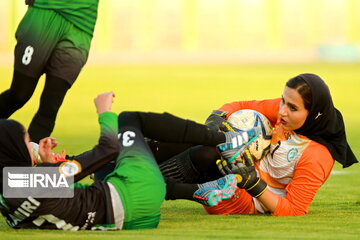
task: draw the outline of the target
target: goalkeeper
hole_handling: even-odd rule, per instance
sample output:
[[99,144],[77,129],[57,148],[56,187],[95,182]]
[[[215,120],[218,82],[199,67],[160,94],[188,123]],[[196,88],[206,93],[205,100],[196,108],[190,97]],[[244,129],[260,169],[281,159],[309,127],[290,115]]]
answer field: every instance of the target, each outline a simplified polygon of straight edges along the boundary
[[80,1],[64,0],[25,0],[29,6],[25,15],[20,23],[16,32],[17,44],[15,48],[15,57],[13,77],[11,85],[9,89],[0,94],[0,118],[9,118],[13,113],[19,109],[30,99],[34,92],[40,77],[45,73],[46,77],[45,85],[41,95],[39,108],[32,120],[29,127],[29,133],[32,141],[38,142],[43,138],[50,136],[54,128],[57,114],[60,107],[67,92],[77,78],[88,57],[90,45],[97,17],[98,0],[84,0]]
[[[266,213],[278,216],[284,216],[305,215],[318,190],[322,186],[329,176],[334,164],[334,160],[341,164],[344,168],[358,162],[346,139],[344,122],[341,113],[334,106],[328,86],[320,77],[314,74],[301,74],[287,81],[281,98],[258,101],[242,101],[226,104],[210,116],[207,122],[209,127],[215,129],[225,130],[229,127],[225,119],[232,113],[242,109],[253,109],[265,115],[275,127],[271,142],[270,153],[260,161],[254,161],[248,151],[243,152],[234,164],[226,162],[241,149],[219,148],[222,157],[225,161],[216,162],[220,157],[217,150],[210,146],[199,146],[193,147],[179,154],[160,164],[160,168],[165,177],[173,177],[182,182],[196,182],[214,179],[224,174],[234,173],[239,177],[238,189],[233,199],[226,200],[213,207],[204,207],[209,214],[243,214]],[[179,193],[177,185],[175,183],[172,192]],[[175,197],[181,197],[180,193]]]
[[[29,135],[21,124],[12,120],[0,120],[0,167],[1,190],[0,199],[0,210],[9,225],[14,228],[28,228],[78,230],[104,230],[137,229],[156,228],[160,219],[160,208],[165,196],[165,182],[150,150],[144,141],[144,136],[164,141],[179,143],[204,144],[214,146],[220,143],[227,142],[236,133],[224,133],[208,130],[204,125],[178,118],[169,114],[162,114],[135,112],[124,112],[118,116],[110,111],[114,95],[111,91],[100,95],[94,101],[100,118],[101,134],[98,144],[91,150],[75,156],[66,156],[67,161],[54,162],[53,155],[51,149],[55,144],[51,138],[42,139],[39,143],[39,152],[42,162],[37,166],[49,166],[58,167],[60,172],[65,172],[66,168],[76,165],[75,181],[78,181],[112,160],[116,159],[116,166],[113,172],[107,175],[104,181],[98,181],[89,186],[76,184],[73,198],[38,198],[34,196],[26,198],[6,198],[2,195],[3,191],[3,167],[33,166],[35,157],[30,142]],[[228,175],[215,181],[202,184],[185,184],[186,189],[191,194],[184,199],[194,200],[206,205],[214,206],[224,199],[232,197],[236,187],[236,176]]]

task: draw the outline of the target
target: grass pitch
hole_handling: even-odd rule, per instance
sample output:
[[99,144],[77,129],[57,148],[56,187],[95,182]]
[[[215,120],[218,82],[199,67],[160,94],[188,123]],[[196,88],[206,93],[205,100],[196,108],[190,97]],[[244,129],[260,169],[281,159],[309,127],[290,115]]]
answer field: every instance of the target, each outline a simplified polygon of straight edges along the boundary
[[[112,111],[135,110],[161,112],[166,111],[179,116],[197,121],[202,123],[212,110],[227,102],[242,100],[260,99],[280,97],[286,80],[300,73],[309,72],[319,74],[329,85],[335,105],[344,115],[348,139],[356,155],[360,158],[360,113],[360,101],[358,96],[360,91],[360,64],[340,64],[320,63],[318,64],[305,64],[229,65],[171,65],[141,66],[135,65],[123,66],[86,66],[69,92],[59,113],[55,129],[52,135],[58,139],[59,145],[57,151],[65,149],[72,154],[77,154],[90,148],[96,144],[99,130],[95,108],[92,100],[99,93],[106,91],[113,91],[117,94]],[[317,194],[306,216],[294,217],[250,216],[245,215],[219,216],[207,215],[200,205],[186,200],[168,201],[163,204],[161,221],[158,229],[152,230],[104,232],[72,232],[41,230],[14,230],[9,228],[0,216],[0,239],[164,239],[233,239],[237,238],[256,239],[358,239],[360,235],[360,177],[360,165],[357,164],[347,169],[342,169],[339,164],[335,164],[333,173]],[[41,79],[34,96],[22,109],[15,113],[12,117],[27,126],[36,111],[44,81]],[[12,68],[0,66],[1,85],[0,91],[7,89],[11,82]]]

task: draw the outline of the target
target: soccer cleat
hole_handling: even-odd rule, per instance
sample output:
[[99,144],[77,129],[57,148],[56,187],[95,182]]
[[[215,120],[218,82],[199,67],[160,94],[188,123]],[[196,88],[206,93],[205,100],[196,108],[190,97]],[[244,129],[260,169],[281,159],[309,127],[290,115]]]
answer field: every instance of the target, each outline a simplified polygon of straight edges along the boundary
[[237,179],[235,175],[233,174],[231,174],[216,180],[221,188],[222,190],[222,199],[230,199],[234,194],[236,190],[237,184]]
[[209,206],[215,206],[222,201],[222,191],[218,189],[215,189],[211,187],[206,187],[204,188],[200,188],[195,192],[193,196],[196,201],[204,205]]
[[204,205],[211,206],[215,206],[223,200],[231,198],[234,194],[237,186],[237,179],[235,175],[234,174],[230,174],[218,179],[213,181],[202,184],[198,184],[199,188],[194,194],[193,196],[195,200]]
[[217,145],[217,148],[222,158],[228,161],[228,163],[235,163],[235,161],[240,160],[241,162],[241,158],[244,153],[245,149],[250,147],[254,142],[258,141],[260,136],[260,132],[256,133],[256,131],[252,130],[247,131],[249,132],[243,132],[242,135],[244,135],[242,139],[240,134],[239,136],[233,138],[231,142],[227,142],[220,144]]

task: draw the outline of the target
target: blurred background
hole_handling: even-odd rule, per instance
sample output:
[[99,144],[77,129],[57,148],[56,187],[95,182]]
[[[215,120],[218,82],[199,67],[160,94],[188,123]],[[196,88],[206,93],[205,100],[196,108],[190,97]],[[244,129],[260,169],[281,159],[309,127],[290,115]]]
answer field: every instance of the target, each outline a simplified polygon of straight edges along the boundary
[[[113,90],[116,94],[113,109],[114,113],[127,110],[166,112],[203,123],[211,112],[226,103],[234,101],[273,98],[280,97],[288,79],[304,72],[311,72],[320,75],[329,86],[335,106],[342,112],[345,122],[349,144],[360,160],[360,99],[360,0],[99,0],[99,11],[88,62],[67,95],[59,112],[52,136],[58,139],[59,145],[54,151],[60,153],[63,148],[71,155],[83,152],[96,144],[99,134],[99,129],[93,98],[101,92]],[[316,197],[308,217],[292,219],[286,218],[269,219],[262,217],[249,221],[255,230],[261,222],[261,229],[255,235],[251,232],[248,238],[264,238],[289,239],[289,230],[298,237],[329,239],[357,238],[355,225],[359,222],[360,164],[345,170],[336,162],[334,172]],[[189,233],[210,236],[215,231],[215,237],[238,236],[243,227],[236,217],[226,218],[236,231],[233,235],[224,235],[212,217],[203,218],[202,209],[197,212],[193,209],[201,207],[186,204],[177,207],[169,201],[164,204],[165,214],[155,235],[150,231],[141,237],[139,232],[123,233],[120,237],[135,239],[169,238],[169,231],[177,235],[177,239],[189,237],[184,232],[184,223],[191,218],[204,226],[204,221],[211,223],[206,229],[192,229],[194,221],[188,223]],[[0,93],[10,87],[13,70],[13,50],[16,44],[15,31],[27,8],[23,0],[0,0]],[[45,80],[42,76],[32,98],[24,107],[10,117],[27,126],[37,110]],[[4,239],[23,234],[39,239],[38,232],[10,232]],[[87,239],[94,239],[102,236],[83,233]],[[267,232],[262,229],[273,229],[276,233]],[[5,223],[0,217],[0,229]],[[183,217],[183,212],[190,214]]]
[[[89,59],[89,63],[99,63],[106,64],[110,62],[121,63],[155,63],[232,62],[298,62],[321,61],[335,61],[339,62],[360,61],[360,0],[170,0],[100,0],[98,18]],[[23,0],[0,0],[0,64],[12,64],[12,52],[15,45],[14,35],[16,28],[26,9]]]
[[[113,109],[116,113],[125,110],[135,110],[161,112],[165,111],[203,123],[211,111],[228,102],[242,100],[260,99],[280,97],[287,79],[304,72],[312,72],[320,75],[329,85],[336,106],[343,114],[347,126],[349,139],[356,152],[360,155],[360,129],[358,128],[360,103],[358,95],[360,91],[360,0],[100,0],[98,17],[88,61],[75,83],[69,91],[59,112],[53,136],[65,144],[65,149],[73,150],[87,149],[90,144],[96,141],[98,133],[97,119],[92,100],[99,92],[113,91],[117,94]],[[16,42],[14,35],[17,27],[27,8],[23,0],[0,0],[0,92],[5,91],[10,85],[12,78],[13,52]],[[27,126],[37,109],[41,92],[45,81],[42,76],[33,97],[25,106],[11,117]]]

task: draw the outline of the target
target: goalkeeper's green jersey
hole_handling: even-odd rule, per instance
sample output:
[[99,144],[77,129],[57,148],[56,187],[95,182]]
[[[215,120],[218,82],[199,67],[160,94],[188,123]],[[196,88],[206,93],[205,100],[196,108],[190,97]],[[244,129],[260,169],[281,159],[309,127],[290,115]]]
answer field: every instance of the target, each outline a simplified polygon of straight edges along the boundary
[[99,0],[36,0],[33,6],[37,8],[54,10],[70,22],[83,31],[91,35],[92,37],[97,17],[97,12]]

